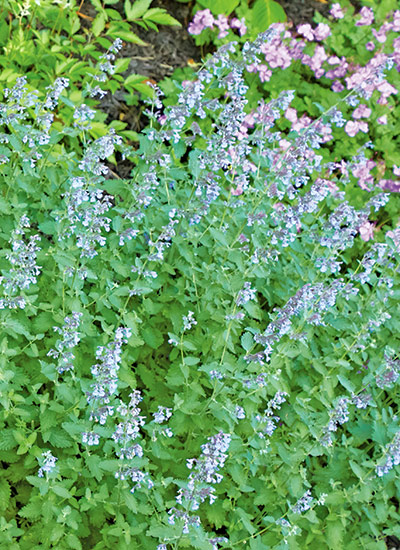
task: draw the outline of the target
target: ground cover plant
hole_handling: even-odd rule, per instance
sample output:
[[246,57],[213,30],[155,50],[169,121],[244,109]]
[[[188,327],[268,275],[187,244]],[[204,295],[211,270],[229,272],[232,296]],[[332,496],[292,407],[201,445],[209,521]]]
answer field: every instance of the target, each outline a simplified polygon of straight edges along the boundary
[[[249,81],[271,45],[277,52],[286,30],[277,24],[251,42],[224,45],[200,68],[195,80],[182,84],[178,94],[164,99],[157,87],[147,109],[149,124],[140,137],[138,150],[129,147],[113,128],[95,140],[89,109],[70,92],[66,76],[35,88],[23,77],[2,90],[0,168],[1,251],[0,340],[0,507],[0,549],[153,548],[157,550],[235,548],[386,548],[385,536],[399,535],[399,495],[400,431],[398,412],[399,244],[397,181],[400,165],[394,150],[385,158],[385,170],[362,177],[356,170],[369,161],[382,126],[387,144],[396,139],[396,95],[400,68],[399,49],[400,11],[387,14],[387,40],[376,55],[370,48],[363,66],[349,65],[342,78],[345,88],[323,98],[320,110],[298,125],[297,86],[280,92],[272,87],[265,98]],[[110,174],[106,159],[127,156],[133,162],[132,177],[124,180]],[[101,61],[79,100],[85,101],[107,76]],[[105,54],[111,64],[123,46],[118,38]],[[359,20],[371,21],[371,11],[363,11]],[[377,122],[384,115],[391,124]],[[68,116],[57,117],[61,107]]]

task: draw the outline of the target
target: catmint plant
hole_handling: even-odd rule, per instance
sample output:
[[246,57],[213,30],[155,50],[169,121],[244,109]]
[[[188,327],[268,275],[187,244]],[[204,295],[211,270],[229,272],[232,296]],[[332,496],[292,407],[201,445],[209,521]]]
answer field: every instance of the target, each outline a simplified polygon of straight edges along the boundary
[[[399,80],[394,35],[400,32],[399,14],[389,14],[386,28],[379,13],[364,11],[352,21],[348,6],[333,5],[330,20],[299,28],[295,36],[283,25],[273,25],[251,43],[237,28],[237,43],[226,43],[203,63],[193,82],[178,86],[174,96],[154,88],[146,110],[149,120],[135,149],[111,128],[94,136],[98,114],[88,96],[100,96],[121,44],[110,45],[83,97],[70,93],[66,79],[34,90],[27,78],[10,85],[0,104],[1,175],[0,180],[2,299],[0,311],[0,458],[5,467],[0,483],[2,536],[9,548],[153,548],[157,550],[304,547],[383,547],[385,536],[397,535],[396,476],[398,465],[398,349],[399,235],[396,181],[400,159],[393,148],[387,156],[376,153],[388,137],[395,140],[395,127],[375,122],[384,114],[390,122]],[[121,154],[130,162],[131,174],[124,180],[108,165]],[[345,29],[353,60],[340,53],[340,30]],[[385,46],[374,54],[362,41],[374,39]],[[219,18],[221,33],[230,22]],[[359,43],[353,45],[350,24]]]

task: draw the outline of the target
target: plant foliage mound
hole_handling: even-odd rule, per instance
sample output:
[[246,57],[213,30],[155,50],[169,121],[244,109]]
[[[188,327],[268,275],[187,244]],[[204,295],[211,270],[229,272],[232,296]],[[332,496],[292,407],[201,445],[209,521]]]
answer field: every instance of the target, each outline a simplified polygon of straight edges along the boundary
[[[225,44],[204,64],[193,81],[182,84],[176,103],[164,107],[159,88],[148,106],[149,123],[135,151],[112,130],[96,139],[89,133],[94,110],[68,96],[68,79],[60,76],[52,85],[33,90],[23,77],[2,92],[0,148],[1,275],[0,316],[0,460],[0,547],[9,550],[55,549],[218,549],[312,548],[385,549],[385,536],[400,535],[398,510],[400,447],[400,427],[398,415],[400,229],[396,228],[398,203],[394,180],[363,179],[353,170],[368,162],[373,145],[366,131],[355,155],[347,160],[333,156],[344,143],[351,150],[355,126],[365,114],[373,121],[383,95],[391,101],[399,79],[400,61],[395,49],[372,54],[363,67],[355,67],[347,90],[335,92],[336,103],[301,125],[293,120],[296,92],[291,89],[263,98],[253,94],[246,80],[270,46],[284,38],[282,25],[273,25],[253,42]],[[107,159],[124,157],[133,161],[131,179],[110,176]],[[82,95],[87,98],[105,78],[101,65]],[[117,39],[106,54],[110,64],[122,45]],[[390,20],[392,35],[400,31],[399,11]],[[63,119],[56,116],[62,103]]]

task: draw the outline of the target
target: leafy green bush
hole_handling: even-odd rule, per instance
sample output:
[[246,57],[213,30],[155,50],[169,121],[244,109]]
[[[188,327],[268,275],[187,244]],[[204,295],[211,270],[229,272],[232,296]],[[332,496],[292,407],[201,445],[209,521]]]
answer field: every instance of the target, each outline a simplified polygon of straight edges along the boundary
[[[56,2],[48,0],[28,0],[24,2],[13,0],[3,1],[0,13],[0,82],[5,86],[12,84],[16,78],[27,75],[31,86],[42,90],[60,76],[68,76],[70,95],[73,102],[78,103],[83,100],[82,91],[92,84],[98,62],[102,61],[107,73],[107,60],[102,59],[105,51],[109,49],[113,40],[117,39],[145,46],[147,44],[131,29],[135,25],[158,31],[158,25],[181,25],[163,9],[151,7],[152,0],[139,0],[133,3],[128,0],[124,3],[124,9],[116,9],[117,0],[109,0],[102,2],[95,0],[89,2],[93,15],[86,15],[80,11],[83,3],[75,0],[60,0]],[[138,104],[138,98],[151,97],[152,91],[146,82],[147,76],[132,73],[126,74],[131,61],[129,57],[119,57],[113,65],[112,72],[103,88],[114,93],[119,89],[125,89],[130,98],[130,104]],[[107,127],[104,123],[107,115],[98,110],[89,133],[92,137],[97,138],[107,133]],[[114,121],[113,125],[128,139],[134,140],[138,137],[136,133],[124,128],[128,125],[120,121]],[[86,103],[91,107],[98,106],[98,100],[94,98],[86,98]],[[63,118],[63,110],[58,115]]]
[[[308,548],[385,549],[384,536],[400,535],[398,505],[400,447],[397,391],[400,368],[398,349],[399,245],[395,180],[359,181],[351,172],[369,150],[368,135],[358,144],[359,156],[348,161],[332,156],[336,146],[351,150],[357,111],[381,116],[376,100],[382,96],[381,86],[397,81],[398,53],[383,54],[353,73],[356,84],[336,97],[337,103],[302,125],[288,128],[296,95],[292,88],[260,102],[246,82],[246,68],[258,63],[263,50],[279,38],[283,29],[275,25],[251,43],[223,45],[198,73],[195,81],[183,84],[176,103],[164,108],[158,88],[148,108],[149,127],[141,134],[138,151],[131,150],[113,130],[95,139],[91,135],[92,109],[67,96],[68,81],[63,78],[35,92],[24,77],[4,91],[1,105],[0,194],[1,227],[0,370],[1,547],[7,550],[105,548],[176,550],[180,548]],[[113,156],[130,158],[133,164],[131,179],[111,178],[105,161]],[[122,44],[117,40],[107,53],[109,63]],[[97,82],[91,82],[84,91],[88,98]]]

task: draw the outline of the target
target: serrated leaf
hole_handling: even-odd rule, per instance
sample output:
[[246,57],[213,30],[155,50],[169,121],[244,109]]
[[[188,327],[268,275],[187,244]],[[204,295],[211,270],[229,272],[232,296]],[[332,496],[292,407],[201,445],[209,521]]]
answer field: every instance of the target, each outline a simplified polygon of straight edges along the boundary
[[360,480],[364,480],[366,476],[364,471],[355,461],[351,460],[350,459],[349,463],[352,470],[355,474]]
[[124,86],[137,84],[139,83],[143,83],[146,79],[146,77],[142,75],[138,74],[130,74],[124,81]]
[[338,519],[332,522],[328,522],[326,532],[328,547],[331,549],[335,550],[342,547],[342,542],[344,529],[342,524]]
[[344,376],[338,374],[337,377],[340,382],[350,393],[354,393],[355,389],[353,383]]
[[131,61],[132,60],[128,57],[124,58],[120,58],[115,61],[115,73],[118,73],[125,72],[129,67]]
[[155,23],[172,26],[182,26],[180,22],[166,12],[166,10],[162,8],[155,8],[150,10],[142,17],[145,21],[149,20]]
[[115,472],[117,471],[119,466],[117,460],[102,460],[99,465],[101,469],[106,471]]
[[239,4],[239,0],[199,0],[199,4],[205,8],[210,10],[215,15],[221,14],[225,14],[227,16],[231,14],[236,8]]
[[81,550],[82,549],[82,545],[78,537],[75,535],[71,533],[67,535],[66,540],[69,545],[71,549],[77,550]]
[[62,448],[66,448],[72,446],[72,442],[70,438],[65,432],[59,431],[53,431],[49,434],[48,439],[48,441],[55,447]]
[[68,384],[63,383],[58,386],[57,389],[59,396],[61,396],[62,400],[62,402],[68,402],[73,403],[76,399],[76,392],[75,388],[67,385]]
[[0,478],[0,509],[2,510],[6,510],[8,506],[11,493],[11,489],[9,484],[7,480],[3,478]]
[[147,97],[152,98],[153,98],[154,94],[154,91],[148,84],[144,83],[139,83],[132,85],[132,87],[139,92]]
[[163,337],[162,333],[157,329],[153,327],[146,327],[142,332],[142,336],[147,345],[148,345],[153,349],[158,349],[162,344],[164,340]]
[[78,422],[78,420],[75,424],[75,422],[64,422],[63,421],[62,426],[65,431],[72,436],[77,436],[77,435],[81,436],[82,432],[85,432],[86,427],[87,427],[84,422]]
[[137,44],[143,46],[148,46],[148,43],[145,42],[138,36],[134,33],[130,31],[126,31],[118,29],[117,33],[119,38],[120,38],[125,41]]
[[240,508],[236,508],[236,512],[237,514],[240,518],[242,522],[244,527],[251,535],[255,533],[256,529],[254,527],[251,522],[252,517],[248,514],[242,509]]
[[10,450],[14,448],[17,444],[17,443],[13,434],[13,430],[9,429],[4,429],[0,431],[0,450]]
[[149,8],[151,4],[152,0],[137,0],[132,4],[129,0],[125,0],[124,7],[126,16],[128,21],[133,21],[143,16]]
[[105,14],[101,13],[99,13],[95,18],[92,24],[92,28],[91,29],[93,33],[96,37],[100,35],[100,33],[104,30],[106,22],[106,18]]
[[14,319],[9,318],[5,320],[5,325],[7,329],[7,331],[11,333],[13,335],[24,335],[27,339],[32,339],[33,337],[24,325],[24,324],[19,321],[15,319]]
[[24,506],[19,510],[18,515],[24,518],[31,519],[32,519],[40,517],[41,513],[41,508],[39,503],[37,502],[30,502],[25,506]]
[[57,495],[63,498],[71,498],[72,496],[70,492],[67,489],[62,486],[58,485],[53,485],[52,487],[52,491]]
[[86,458],[86,463],[88,467],[91,474],[95,477],[97,481],[101,481],[102,478],[104,474],[100,467],[101,459],[101,458],[96,455],[91,455]]
[[200,361],[201,360],[195,357],[188,356],[184,358],[184,363],[189,366],[193,366],[199,363]]

